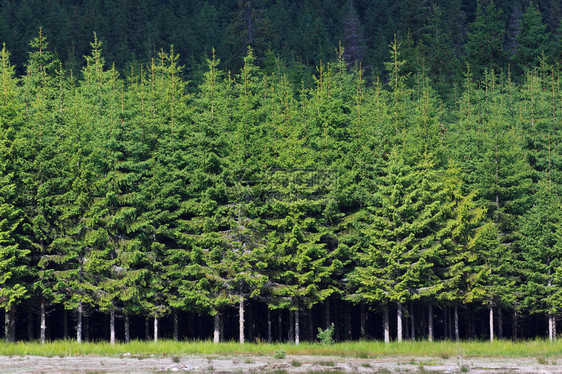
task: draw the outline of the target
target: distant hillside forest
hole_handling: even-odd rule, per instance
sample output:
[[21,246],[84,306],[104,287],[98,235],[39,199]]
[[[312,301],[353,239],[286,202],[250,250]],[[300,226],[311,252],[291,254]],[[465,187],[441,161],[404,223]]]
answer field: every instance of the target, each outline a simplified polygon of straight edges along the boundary
[[367,77],[385,74],[384,63],[387,57],[387,47],[395,35],[403,44],[403,55],[408,62],[405,71],[413,73],[422,68],[441,93],[448,93],[454,84],[460,87],[467,62],[479,74],[486,68],[511,70],[513,77],[522,75],[525,68],[536,66],[542,50],[551,61],[562,58],[561,27],[562,6],[560,0],[510,0],[493,2],[489,0],[279,0],[113,0],[109,1],[77,0],[1,0],[0,5],[0,39],[11,52],[13,62],[21,74],[28,57],[28,44],[41,25],[51,43],[52,51],[66,66],[77,72],[84,64],[83,56],[89,54],[93,30],[105,45],[105,56],[121,72],[128,70],[131,64],[144,63],[157,58],[160,49],[174,45],[175,51],[180,54],[186,78],[199,83],[213,48],[221,58],[224,71],[239,72],[248,44],[253,48],[257,64],[271,72],[275,67],[275,58],[280,57],[294,81],[308,80],[321,62],[331,61],[336,57],[334,51],[340,42],[345,49],[345,61],[351,65],[361,63]]
[[[562,312],[562,93],[558,35],[555,30],[558,2],[525,3],[502,2],[503,9],[493,3],[402,1],[280,1],[272,2],[40,1],[2,2],[0,37],[7,42],[0,51],[0,295],[5,341],[76,337],[77,341],[174,338],[252,341],[314,341],[319,330],[334,325],[335,339],[432,339],[556,338],[556,324]],[[160,50],[160,43],[175,43]]]

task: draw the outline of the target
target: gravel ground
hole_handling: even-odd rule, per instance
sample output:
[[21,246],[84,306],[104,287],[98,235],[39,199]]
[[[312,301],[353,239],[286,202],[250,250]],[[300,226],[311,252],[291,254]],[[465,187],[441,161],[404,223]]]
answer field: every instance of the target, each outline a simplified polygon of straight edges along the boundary
[[42,357],[36,356],[14,357],[0,357],[0,373],[155,373],[175,372],[212,373],[244,373],[267,372],[279,374],[287,373],[326,372],[367,373],[497,373],[562,373],[562,358],[554,359],[520,358],[515,359],[499,358],[447,358],[386,357],[367,359],[315,356],[289,356],[284,359],[262,356],[236,356],[232,357],[220,356],[190,356],[167,358],[145,357],[132,357],[126,353],[118,357],[99,357],[89,356],[67,357]]

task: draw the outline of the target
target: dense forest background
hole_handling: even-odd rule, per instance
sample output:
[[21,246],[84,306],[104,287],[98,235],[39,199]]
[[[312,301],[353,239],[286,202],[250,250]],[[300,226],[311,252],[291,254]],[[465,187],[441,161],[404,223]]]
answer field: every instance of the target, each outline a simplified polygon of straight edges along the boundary
[[51,42],[52,51],[69,68],[76,70],[84,64],[83,56],[88,55],[93,31],[97,33],[105,48],[105,56],[120,71],[126,71],[130,66],[156,58],[160,49],[173,44],[186,67],[183,72],[189,80],[199,82],[206,67],[205,59],[211,56],[213,47],[220,57],[225,71],[239,71],[248,45],[252,46],[258,64],[270,71],[275,68],[275,57],[281,57],[290,77],[299,82],[304,79],[309,83],[317,65],[335,58],[334,50],[341,42],[346,51],[346,61],[350,64],[361,62],[367,77],[383,75],[388,45],[395,35],[404,43],[403,55],[407,61],[406,71],[414,72],[423,66],[429,78],[434,81],[440,94],[447,94],[454,85],[460,85],[467,62],[479,73],[486,67],[507,70],[509,66],[515,77],[521,75],[524,67],[535,62],[542,49],[550,59],[559,59],[562,53],[560,45],[562,6],[558,0],[539,0],[531,3],[527,0],[490,1],[462,0],[441,1],[437,0],[307,0],[303,1],[285,0],[266,1],[262,0],[229,1],[219,0],[143,0],[91,1],[29,0],[17,1],[1,0],[0,5],[0,37],[12,54],[12,60],[21,73],[27,59],[29,42],[41,25]]
[[235,339],[257,341],[315,339],[317,328],[334,325],[336,339],[441,339],[556,336],[556,324],[562,310],[562,95],[560,71],[560,2],[358,1],[61,2],[47,1],[1,2],[0,51],[0,298],[5,340],[65,338],[73,334],[77,339],[194,338]]

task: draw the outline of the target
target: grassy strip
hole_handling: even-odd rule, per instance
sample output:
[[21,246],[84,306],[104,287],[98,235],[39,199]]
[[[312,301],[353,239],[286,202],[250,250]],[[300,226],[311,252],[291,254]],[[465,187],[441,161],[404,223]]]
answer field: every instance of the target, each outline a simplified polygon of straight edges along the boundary
[[338,356],[347,357],[370,358],[385,356],[438,357],[442,358],[483,356],[496,357],[549,357],[562,356],[562,341],[552,343],[545,340],[534,340],[515,342],[504,340],[498,340],[492,343],[480,341],[469,341],[457,343],[448,341],[440,341],[436,342],[420,341],[384,344],[377,341],[344,342],[331,345],[323,345],[316,343],[302,343],[298,346],[291,344],[258,344],[250,343],[242,345],[234,342],[227,342],[216,345],[209,341],[184,341],[162,340],[157,343],[146,341],[133,341],[128,344],[111,345],[106,342],[91,342],[79,344],[71,340],[55,340],[44,345],[34,342],[0,343],[0,356],[17,356],[34,355],[51,357],[56,356],[60,357],[82,355],[110,356],[129,355],[133,357],[144,358],[152,355],[162,357],[193,355],[272,355],[277,351],[283,351],[290,355]]

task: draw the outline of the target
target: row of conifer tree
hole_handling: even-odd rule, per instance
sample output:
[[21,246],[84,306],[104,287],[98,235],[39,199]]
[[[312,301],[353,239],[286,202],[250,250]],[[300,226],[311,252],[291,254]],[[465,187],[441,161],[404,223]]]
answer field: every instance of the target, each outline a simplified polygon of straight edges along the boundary
[[454,106],[444,106],[422,73],[404,76],[399,42],[392,42],[386,67],[389,81],[365,81],[360,68],[349,69],[340,47],[332,61],[318,67],[311,87],[286,79],[281,62],[275,72],[266,75],[256,64],[250,48],[239,73],[221,71],[218,58],[209,59],[203,82],[195,88],[183,80],[180,60],[172,48],[157,58],[122,75],[104,61],[100,41],[95,37],[80,76],[75,76],[56,60],[41,32],[32,43],[24,75],[16,76],[5,46],[0,55],[0,306],[5,312],[5,339],[14,340],[15,311],[30,305],[38,308],[41,341],[46,337],[46,313],[53,307],[76,311],[76,339],[82,340],[82,312],[92,308],[109,315],[110,341],[115,342],[115,315],[125,316],[125,339],[129,339],[128,316],[154,317],[154,337],[158,337],[157,319],[183,312],[214,316],[214,340],[220,341],[221,314],[231,306],[239,307],[240,341],[244,341],[244,310],[248,302],[273,310],[290,311],[295,341],[299,340],[299,315],[331,301],[361,306],[361,335],[366,309],[381,312],[384,341],[390,341],[389,305],[396,314],[394,338],[401,340],[406,310],[424,310],[423,322],[422,337],[434,339],[434,306],[450,308],[454,336],[459,339],[459,310],[484,308],[489,311],[489,337],[494,338],[494,315],[510,312],[514,321],[532,315],[547,316],[550,338],[555,339],[556,321],[562,306],[562,242],[561,155],[562,97],[559,62],[542,59],[539,67],[527,71],[521,84],[511,81],[509,72],[484,71],[482,77],[466,72],[462,90],[455,91]]

